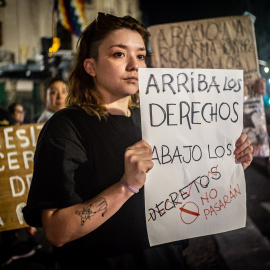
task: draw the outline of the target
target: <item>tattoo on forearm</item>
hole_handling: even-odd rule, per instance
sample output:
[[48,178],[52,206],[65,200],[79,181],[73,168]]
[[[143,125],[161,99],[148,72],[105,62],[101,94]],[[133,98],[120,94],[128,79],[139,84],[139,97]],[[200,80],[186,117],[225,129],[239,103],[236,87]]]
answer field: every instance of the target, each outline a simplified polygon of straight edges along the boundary
[[88,206],[89,207],[84,208],[80,211],[76,210],[75,213],[79,215],[81,218],[81,225],[84,225],[85,222],[97,213],[103,210],[102,215],[104,218],[104,215],[107,211],[107,202],[105,198],[101,197]]

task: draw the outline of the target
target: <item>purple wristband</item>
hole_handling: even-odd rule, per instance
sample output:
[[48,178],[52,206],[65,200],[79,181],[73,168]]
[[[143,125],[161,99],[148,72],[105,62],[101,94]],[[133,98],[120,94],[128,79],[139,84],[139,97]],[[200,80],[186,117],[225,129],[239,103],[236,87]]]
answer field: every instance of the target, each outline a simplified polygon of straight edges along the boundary
[[124,179],[123,176],[120,181],[121,181],[121,183],[131,191],[134,193],[138,193],[139,191],[139,190],[134,188],[127,183]]

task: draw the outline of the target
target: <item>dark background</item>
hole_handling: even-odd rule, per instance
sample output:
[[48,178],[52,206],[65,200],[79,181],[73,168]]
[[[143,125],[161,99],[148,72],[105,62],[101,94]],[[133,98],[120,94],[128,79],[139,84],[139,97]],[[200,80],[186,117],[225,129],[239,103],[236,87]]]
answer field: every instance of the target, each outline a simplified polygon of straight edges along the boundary
[[142,22],[146,27],[158,24],[195,20],[219,17],[243,15],[245,11],[250,13],[256,17],[255,24],[254,23],[258,54],[258,59],[266,61],[270,66],[270,0],[225,0],[223,1],[217,0],[145,0],[140,0],[140,7],[142,11]]

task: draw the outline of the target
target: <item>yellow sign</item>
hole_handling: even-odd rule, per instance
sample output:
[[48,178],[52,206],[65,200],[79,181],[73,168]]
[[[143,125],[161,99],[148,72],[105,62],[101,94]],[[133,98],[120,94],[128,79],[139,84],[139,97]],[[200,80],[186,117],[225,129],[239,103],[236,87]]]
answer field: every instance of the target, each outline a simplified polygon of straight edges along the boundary
[[26,204],[28,194],[33,172],[33,160],[38,136],[44,124],[27,124],[29,125],[0,127],[0,231],[15,229],[25,227],[27,226],[23,218],[22,209]]

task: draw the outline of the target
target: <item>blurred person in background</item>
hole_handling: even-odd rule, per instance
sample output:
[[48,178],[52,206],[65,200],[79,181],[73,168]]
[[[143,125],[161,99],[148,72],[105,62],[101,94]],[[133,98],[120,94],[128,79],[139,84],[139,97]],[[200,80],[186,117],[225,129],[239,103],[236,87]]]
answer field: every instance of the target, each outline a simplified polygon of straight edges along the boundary
[[10,115],[11,119],[11,124],[19,126],[24,123],[25,113],[23,106],[19,103],[15,102],[8,106],[8,111]]
[[45,99],[45,108],[44,110],[39,117],[37,121],[37,123],[44,123],[56,112],[64,108],[65,108],[65,101],[68,93],[67,86],[66,82],[61,78],[59,77],[56,77],[49,79],[45,86],[44,101]]

